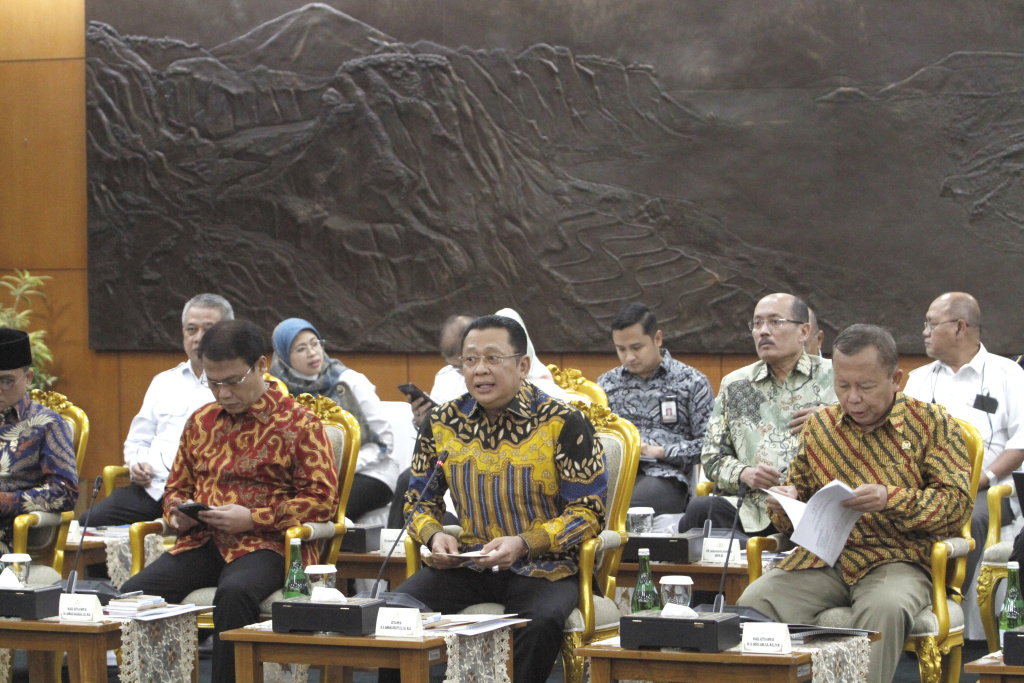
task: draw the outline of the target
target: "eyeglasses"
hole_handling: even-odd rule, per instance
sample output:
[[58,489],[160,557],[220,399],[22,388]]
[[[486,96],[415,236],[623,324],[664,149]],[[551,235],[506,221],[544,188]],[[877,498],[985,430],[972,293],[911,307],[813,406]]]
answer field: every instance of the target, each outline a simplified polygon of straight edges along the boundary
[[[933,323],[926,321],[924,323],[924,332],[931,333],[934,329],[936,327],[943,324],[956,323],[960,321],[959,319],[953,319],[955,320],[950,320]],[[966,322],[964,326],[969,326]]]
[[748,322],[747,325],[749,330],[753,332],[765,325],[769,325],[770,329],[777,330],[785,323],[804,324],[806,322],[797,320],[780,318],[774,318],[766,320],[756,319]]
[[211,380],[204,374],[200,381],[202,385],[213,390],[220,388],[230,388],[232,389],[244,382],[251,372],[256,363],[254,362],[240,379],[220,381]]
[[315,338],[306,344],[301,344],[293,349],[292,353],[304,354],[309,351],[316,352],[322,350],[326,344],[327,339],[317,339]]
[[466,356],[460,357],[463,368],[471,369],[477,366],[481,361],[488,367],[494,368],[499,366],[506,360],[512,358],[517,358],[525,354],[514,354],[505,356],[494,355],[480,356]]

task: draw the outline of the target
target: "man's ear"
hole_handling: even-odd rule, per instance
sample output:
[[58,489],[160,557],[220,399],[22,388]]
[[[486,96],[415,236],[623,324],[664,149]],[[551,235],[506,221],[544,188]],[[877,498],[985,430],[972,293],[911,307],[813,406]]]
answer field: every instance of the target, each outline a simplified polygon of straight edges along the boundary
[[524,379],[528,376],[531,366],[532,362],[532,358],[527,354],[523,354],[519,360],[519,369],[521,377]]
[[659,328],[655,334],[653,338],[654,343],[657,347],[661,348],[663,341],[663,337],[662,332]]

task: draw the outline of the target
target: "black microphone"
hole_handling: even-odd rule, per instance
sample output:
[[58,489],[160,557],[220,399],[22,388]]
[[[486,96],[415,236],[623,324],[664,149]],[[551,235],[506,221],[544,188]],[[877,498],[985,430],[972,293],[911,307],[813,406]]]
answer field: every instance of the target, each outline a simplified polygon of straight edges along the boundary
[[373,585],[369,591],[362,591],[353,597],[374,599],[383,598],[389,607],[409,607],[427,611],[427,606],[410,595],[389,591],[381,594],[380,589],[384,571],[394,551],[406,532],[420,504],[436,490],[436,480],[439,473],[443,471],[443,467],[448,455],[448,451],[443,451],[436,461],[433,470],[424,487],[423,492],[411,511],[407,515],[402,529],[396,538],[384,559]]
[[100,475],[96,477],[93,490],[90,498],[89,505],[83,518],[83,524],[81,530],[81,539],[76,554],[73,569],[69,573],[66,585],[66,592],[70,594],[74,594],[77,581],[78,567],[79,567],[81,550],[84,543],[85,534],[88,527],[88,520],[91,512],[91,508],[100,489],[103,483],[103,477]]
[[718,593],[715,598],[713,612],[724,612],[725,601],[724,592],[726,579],[731,553],[732,546],[734,541],[741,508],[749,488],[746,483],[740,482],[738,492],[736,515],[733,522],[730,534]]

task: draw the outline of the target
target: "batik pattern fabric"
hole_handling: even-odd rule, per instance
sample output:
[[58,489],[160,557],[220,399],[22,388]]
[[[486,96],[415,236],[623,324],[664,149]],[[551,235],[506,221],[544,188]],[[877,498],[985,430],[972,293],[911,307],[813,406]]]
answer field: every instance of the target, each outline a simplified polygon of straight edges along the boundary
[[[717,491],[727,496],[734,496],[738,492],[740,472],[746,467],[756,467],[760,464],[771,465],[785,474],[799,447],[798,437],[791,434],[788,426],[794,412],[806,408],[833,404],[836,400],[831,361],[804,353],[784,382],[779,382],[765,361],[760,361],[728,374],[723,378],[706,431],[701,457],[704,473],[712,481],[716,482]],[[746,531],[761,531],[769,526],[765,492],[756,490],[749,492],[739,513],[740,522]],[[737,500],[733,497],[729,499],[734,506]]]
[[[238,534],[217,531],[201,524],[181,536],[169,552],[173,554],[201,547],[212,537],[226,563],[253,551],[268,549],[284,556],[285,529],[308,522],[321,522],[331,520],[337,508],[337,467],[332,447],[318,418],[272,386],[244,413],[234,417],[215,402],[198,410],[186,424],[167,485],[164,500],[165,519],[169,521],[171,508],[190,499],[211,506],[237,504],[250,509],[254,529]],[[318,563],[316,544],[303,544],[303,560],[306,565]]]
[[[789,484],[795,486],[802,502],[835,479],[855,488],[863,484],[880,484],[886,487],[889,500],[882,511],[863,514],[853,528],[836,566],[846,584],[851,586],[873,568],[891,562],[910,562],[930,571],[932,545],[942,538],[962,535],[964,525],[971,513],[974,499],[970,496],[971,464],[959,424],[940,406],[922,402],[897,392],[893,406],[885,422],[871,431],[863,431],[838,404],[812,415],[803,431],[799,453],[790,464]],[[786,570],[826,567],[825,561],[799,547],[779,565]],[[772,514],[773,521],[780,530],[793,529],[787,516]]]
[[[607,394],[610,410],[636,426],[644,443],[665,447],[665,459],[654,462],[640,462],[639,469],[641,473],[650,476],[676,479],[688,488],[689,478],[694,466],[699,460],[709,417],[712,410],[714,397],[708,378],[698,370],[672,358],[669,352],[663,349],[661,363],[648,378],[643,378],[621,366],[601,375],[597,382]],[[662,418],[662,404],[674,397],[677,420],[665,424]]]
[[[412,463],[412,476],[404,510],[407,515],[415,509],[409,532],[423,544],[440,531],[445,507],[443,496],[449,490],[462,530],[459,541],[462,552],[477,550],[496,537],[520,535],[530,550],[509,568],[516,574],[557,580],[577,572],[578,544],[598,534],[603,526],[607,488],[604,453],[591,423],[579,410],[545,394],[527,381],[510,404],[493,422],[469,393],[434,409],[420,431]],[[426,496],[423,492],[439,455],[443,453],[443,468]]]
[[14,519],[17,515],[32,512],[61,512],[73,510],[78,496],[78,481],[72,427],[62,416],[26,396],[0,417],[0,550],[10,553]]

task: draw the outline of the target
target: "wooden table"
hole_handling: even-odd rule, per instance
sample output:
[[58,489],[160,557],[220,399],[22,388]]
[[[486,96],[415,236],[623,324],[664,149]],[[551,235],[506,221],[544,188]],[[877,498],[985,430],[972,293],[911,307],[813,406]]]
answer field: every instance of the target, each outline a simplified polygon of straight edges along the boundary
[[73,683],[93,683],[107,680],[107,651],[121,647],[121,625],[119,621],[109,621],[89,623],[62,622],[58,620],[18,621],[0,620],[0,648],[28,650],[29,680],[33,682],[53,681],[61,653],[67,652],[69,675]]
[[[337,579],[360,578],[375,579],[384,560],[384,553],[364,553],[340,552],[336,565],[338,570]],[[406,561],[405,555],[392,555],[388,562],[382,578],[389,582],[389,590],[393,590],[407,578]]]
[[[651,568],[655,583],[659,583],[659,577],[667,575],[689,575],[694,581],[693,589],[701,591],[713,591],[717,593],[719,589],[722,571],[722,565],[681,564],[662,562],[651,562]],[[734,605],[749,583],[747,564],[730,564],[726,577],[725,592],[726,604]],[[618,568],[616,587],[635,587],[638,568],[638,563],[621,562]]]
[[1024,683],[1024,666],[1010,666],[1003,664],[1001,660],[995,660],[984,658],[965,665],[964,672],[979,675],[979,683]]
[[[262,630],[241,628],[221,633],[220,638],[234,643],[237,682],[264,683],[262,662],[303,663],[343,668],[401,668],[401,683],[430,683],[429,666],[447,662],[447,650],[443,635],[434,635],[408,638],[306,634],[285,634]],[[512,679],[512,656],[508,660],[508,678]]]
[[83,576],[84,568],[92,564],[101,564],[106,565],[107,559],[105,541],[101,538],[87,537],[82,543],[67,541],[65,549],[64,561],[62,570],[63,578],[67,578],[69,574],[75,567],[76,552],[81,548],[79,564],[80,568],[79,577]]
[[748,654],[728,651],[716,653],[682,652],[662,652],[658,650],[628,650],[615,646],[601,646],[594,644],[575,649],[577,655],[591,658],[590,683],[608,683],[615,680],[646,680],[683,682],[690,683],[697,681],[733,681],[741,683],[795,683],[812,680],[811,652],[796,652],[786,655]]

